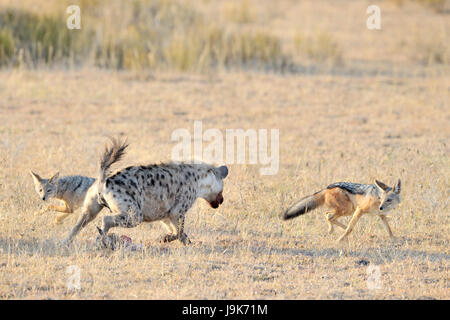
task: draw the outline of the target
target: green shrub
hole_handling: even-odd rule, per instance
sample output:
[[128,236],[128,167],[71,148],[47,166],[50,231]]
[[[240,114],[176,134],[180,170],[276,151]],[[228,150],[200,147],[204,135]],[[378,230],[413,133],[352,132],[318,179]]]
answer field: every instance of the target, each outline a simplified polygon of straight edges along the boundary
[[2,65],[8,63],[12,58],[15,51],[14,38],[10,31],[5,29],[4,29],[0,31],[0,65]]
[[298,54],[303,58],[309,59],[315,62],[319,62],[321,63],[325,62],[334,65],[339,65],[343,63],[342,51],[340,47],[337,42],[333,39],[331,35],[327,33],[319,32],[312,36],[306,37],[300,34],[297,35],[294,40],[295,46]]
[[[62,16],[58,17],[48,16],[40,16],[17,10],[7,10],[0,12],[0,29],[2,30],[0,38],[0,45],[4,54],[0,54],[0,64],[4,65],[12,63],[13,55],[23,51],[26,58],[25,62],[32,65],[36,65],[40,63],[51,63],[55,61],[61,62],[66,60],[70,57],[77,57],[81,60],[80,54],[86,49],[86,44],[90,41],[86,35],[88,33],[77,30],[68,30],[66,27],[66,21]],[[5,51],[5,46],[9,48]]]
[[0,36],[0,65],[10,64],[22,51],[25,64],[32,66],[43,64],[51,65],[59,63],[70,64],[90,64],[105,68],[138,70],[147,69],[194,71],[204,71],[219,67],[230,68],[251,68],[269,70],[278,70],[289,63],[290,59],[289,55],[283,52],[280,40],[276,37],[265,32],[235,31],[228,29],[205,17],[185,2],[173,0],[136,0],[128,2],[96,0],[85,0],[80,2],[82,18],[81,30],[69,30],[66,26],[66,16],[36,15],[16,10],[0,11],[0,25],[2,32]]

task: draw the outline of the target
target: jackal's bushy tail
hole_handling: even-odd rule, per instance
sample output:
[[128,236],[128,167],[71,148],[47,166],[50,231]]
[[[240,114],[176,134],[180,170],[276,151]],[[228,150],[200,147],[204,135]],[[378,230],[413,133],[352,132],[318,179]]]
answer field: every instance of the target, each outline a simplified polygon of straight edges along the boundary
[[110,138],[112,144],[110,147],[106,146],[104,151],[100,159],[100,165],[99,180],[102,184],[106,179],[109,173],[109,170],[112,164],[119,161],[125,153],[125,149],[128,147],[128,143],[125,141],[121,141],[115,138]]
[[315,209],[320,206],[324,203],[324,191],[320,191],[305,197],[301,199],[287,210],[283,213],[283,220],[288,220],[304,214]]

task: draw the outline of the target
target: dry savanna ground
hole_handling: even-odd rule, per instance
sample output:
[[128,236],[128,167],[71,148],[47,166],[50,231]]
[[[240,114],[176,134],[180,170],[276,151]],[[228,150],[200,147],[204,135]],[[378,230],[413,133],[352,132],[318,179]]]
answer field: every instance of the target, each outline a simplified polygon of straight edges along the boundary
[[[268,6],[266,11],[253,3],[253,25],[264,24],[256,17],[265,16],[265,27],[282,36],[295,35],[296,30],[326,30],[340,43],[343,65],[324,68],[308,68],[292,73],[254,71],[162,72],[145,72],[101,70],[93,67],[67,70],[62,68],[7,68],[0,71],[0,299],[334,299],[449,299],[449,219],[450,165],[449,160],[450,116],[449,99],[450,81],[448,64],[422,64],[413,58],[420,35],[431,34],[448,39],[449,22],[445,13],[437,13],[414,3],[400,7],[388,1],[383,2],[383,31],[365,30],[365,12],[368,2],[346,1],[340,7],[329,1],[281,2],[280,7]],[[279,129],[279,172],[271,176],[260,176],[258,165],[229,164],[230,174],[225,180],[224,203],[218,210],[211,209],[205,201],[199,199],[187,215],[186,230],[193,243],[187,247],[177,242],[162,245],[156,241],[165,231],[158,223],[145,224],[133,229],[114,229],[110,232],[131,237],[135,243],[144,243],[143,250],[98,250],[92,246],[104,211],[81,232],[69,248],[57,247],[78,219],[79,210],[59,225],[54,225],[54,212],[37,217],[32,214],[44,205],[34,191],[29,169],[47,177],[59,170],[62,175],[77,174],[96,176],[99,155],[108,136],[127,136],[130,143],[129,152],[118,167],[134,164],[169,161],[176,142],[170,140],[174,129],[185,128],[192,133],[194,120],[202,120],[204,129]],[[323,208],[286,222],[280,219],[281,212],[299,198],[337,181],[372,183],[376,178],[392,185],[398,178],[402,179],[402,205],[392,213],[389,221],[397,240],[390,240],[379,218],[364,215],[345,244],[335,243],[342,230],[328,235]],[[69,266],[77,266],[81,272],[80,290],[68,290]],[[370,266],[378,267],[372,276]],[[420,20],[427,26],[417,27]]]

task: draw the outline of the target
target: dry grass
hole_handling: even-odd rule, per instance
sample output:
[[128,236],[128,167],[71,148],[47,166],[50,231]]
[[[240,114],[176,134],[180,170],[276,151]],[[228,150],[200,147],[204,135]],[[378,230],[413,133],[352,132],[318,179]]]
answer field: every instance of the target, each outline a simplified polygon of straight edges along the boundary
[[[260,25],[259,15],[252,15],[251,22],[258,31],[269,27],[275,36],[293,38],[299,32],[298,15],[304,16],[302,31],[306,36],[320,30],[331,33],[347,62],[341,72],[324,72],[314,69],[304,73],[282,75],[246,72],[222,72],[203,75],[184,73],[128,73],[94,69],[72,70],[0,70],[0,295],[4,299],[86,299],[179,299],[183,298],[206,299],[351,299],[449,299],[449,167],[449,65],[422,65],[409,58],[416,41],[408,28],[420,17],[430,33],[439,34],[448,27],[448,21],[430,11],[423,12],[406,4],[402,9],[392,6],[385,9],[383,31],[375,34],[364,29],[366,3],[349,1],[339,8],[330,3],[280,1],[280,8],[265,13],[266,25]],[[280,170],[276,176],[259,176],[259,166],[231,165],[229,177],[225,180],[224,205],[215,211],[200,199],[188,214],[185,228],[194,244],[185,247],[178,243],[162,245],[155,241],[164,232],[158,223],[142,225],[133,229],[118,229],[111,232],[129,235],[137,243],[147,243],[144,250],[135,252],[95,250],[92,246],[103,213],[80,233],[69,250],[57,248],[56,243],[65,237],[78,218],[78,211],[59,226],[53,226],[54,214],[32,216],[43,205],[35,193],[27,170],[31,168],[45,176],[54,173],[96,175],[98,155],[109,135],[126,135],[131,143],[129,152],[121,165],[167,161],[175,144],[170,139],[173,130],[183,127],[192,131],[193,120],[203,120],[203,128],[278,128],[280,132]],[[346,244],[335,244],[340,230],[328,236],[322,209],[288,222],[281,221],[279,214],[296,199],[336,181],[372,182],[375,177],[391,184],[400,176],[403,182],[403,203],[392,215],[390,223],[398,241],[391,242],[377,217],[364,216]],[[367,286],[367,267],[356,263],[363,259],[380,267],[383,289],[370,291]],[[81,268],[81,291],[68,291],[66,268],[72,264]],[[265,10],[253,3],[250,7],[258,13]],[[206,1],[204,11],[216,9]],[[399,49],[400,38],[405,40]]]

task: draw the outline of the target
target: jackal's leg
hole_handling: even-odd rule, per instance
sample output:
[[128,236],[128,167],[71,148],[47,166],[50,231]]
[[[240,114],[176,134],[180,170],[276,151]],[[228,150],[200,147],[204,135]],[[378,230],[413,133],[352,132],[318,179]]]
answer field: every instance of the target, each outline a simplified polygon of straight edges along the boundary
[[383,215],[379,215],[379,216],[383,223],[391,239],[395,238],[390,227],[388,223],[387,217]]
[[58,210],[58,209],[62,208],[60,206],[59,208],[54,210],[58,211],[63,213],[57,215],[55,219],[55,224],[59,224],[68,216],[73,213],[73,208],[67,204],[68,203],[64,201],[64,209],[62,210]]
[[330,234],[333,233],[334,229],[332,224],[334,224],[344,229],[344,231],[347,227],[343,224],[336,220],[339,217],[336,212],[329,212],[326,214],[326,218],[328,226],[328,231]]
[[103,217],[103,224],[102,231],[106,236],[110,228],[115,227],[133,228],[139,225],[143,222],[143,214],[141,209],[134,205],[130,205],[126,211],[123,211],[117,215],[113,216],[107,216]]
[[72,208],[64,201],[62,201],[63,203],[63,205],[58,205],[50,204],[48,205],[44,208],[34,213],[34,215],[41,215],[49,211],[55,211],[69,214],[73,212]]
[[326,219],[328,227],[328,230],[329,234],[332,234],[334,231],[333,223],[332,225],[331,219],[334,215],[335,214],[331,212],[327,212],[326,215]]
[[361,216],[362,214],[361,208],[357,207],[344,233],[338,240],[339,242],[346,238],[352,231],[354,227]]

